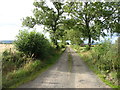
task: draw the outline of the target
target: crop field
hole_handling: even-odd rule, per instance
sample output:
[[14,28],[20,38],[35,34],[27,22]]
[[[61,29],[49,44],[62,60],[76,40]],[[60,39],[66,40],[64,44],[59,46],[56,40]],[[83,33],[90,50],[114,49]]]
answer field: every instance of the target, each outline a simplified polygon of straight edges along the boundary
[[12,44],[0,44],[0,54],[4,51],[10,49],[14,49],[14,45]]
[[6,51],[4,50],[14,49],[14,45],[12,44],[0,44],[0,61],[2,58],[2,52]]
[[9,49],[14,49],[14,45],[12,44],[0,44],[0,87],[1,89],[2,81],[2,75],[1,70],[2,66],[1,68],[2,64],[1,62],[2,58],[2,52]]

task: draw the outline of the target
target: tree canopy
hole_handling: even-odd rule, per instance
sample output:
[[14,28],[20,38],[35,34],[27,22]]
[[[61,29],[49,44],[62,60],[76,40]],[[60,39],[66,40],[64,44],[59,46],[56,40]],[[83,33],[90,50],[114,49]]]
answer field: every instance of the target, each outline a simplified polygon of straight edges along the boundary
[[57,40],[56,31],[61,28],[58,28],[61,26],[63,17],[62,15],[64,11],[63,11],[62,7],[63,9],[63,4],[59,2],[54,2],[52,3],[54,7],[54,8],[47,7],[49,6],[45,3],[47,2],[39,2],[35,1],[33,4],[35,7],[34,12],[33,10],[34,18],[32,17],[27,17],[24,19],[22,24],[25,26],[32,28],[37,24],[40,25],[44,25],[45,27],[44,29],[48,31],[49,31],[49,32],[51,36],[50,36],[53,42],[56,46],[58,46],[57,44]]
[[[44,30],[47,30],[50,34],[51,39],[54,44],[58,47],[57,40],[59,39],[63,40],[65,37],[65,30],[69,30],[66,32],[70,34],[67,37],[72,40],[74,39],[74,42],[80,42],[78,38],[81,38],[88,39],[88,44],[90,48],[93,40],[98,40],[101,36],[103,37],[108,35],[105,33],[105,29],[106,31],[111,33],[111,36],[114,33],[120,33],[119,26],[119,21],[120,15],[119,17],[120,9],[118,6],[120,5],[120,2],[63,2],[65,3],[57,2],[51,2],[54,8],[52,8],[44,2],[42,1],[40,2],[36,1],[32,4],[36,7],[35,8],[33,11],[34,17],[29,16],[23,19],[23,26],[26,26],[32,28],[36,25],[44,25]],[[73,35],[71,34],[75,33],[73,34],[78,33],[80,34]]]
[[25,54],[30,57],[37,58],[41,58],[46,57],[47,51],[49,50],[50,46],[50,45],[49,41],[45,38],[43,34],[39,33],[40,32],[32,31],[30,32],[26,30],[22,30],[22,32],[21,30],[17,36],[17,38],[15,42],[14,42],[17,49]]

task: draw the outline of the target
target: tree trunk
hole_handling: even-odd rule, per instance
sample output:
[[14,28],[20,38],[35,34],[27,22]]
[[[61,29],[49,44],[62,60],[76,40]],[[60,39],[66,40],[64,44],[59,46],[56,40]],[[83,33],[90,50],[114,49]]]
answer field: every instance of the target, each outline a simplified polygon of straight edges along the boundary
[[[89,31],[87,33],[88,37],[88,41],[89,51],[91,47],[91,34],[89,24],[90,23],[89,16],[86,12],[85,14],[85,21],[86,27],[86,31]],[[85,8],[87,8],[88,2],[85,2]]]
[[54,32],[53,42],[57,50],[59,46],[58,45],[57,39],[55,35],[55,34]]
[[52,40],[54,44],[56,47],[56,49],[58,49],[58,45],[56,35],[55,36],[56,32],[56,23],[55,21],[55,26],[52,26],[53,34],[53,38],[52,39],[54,40]]
[[89,35],[88,44],[89,46],[89,50],[91,47],[91,35]]

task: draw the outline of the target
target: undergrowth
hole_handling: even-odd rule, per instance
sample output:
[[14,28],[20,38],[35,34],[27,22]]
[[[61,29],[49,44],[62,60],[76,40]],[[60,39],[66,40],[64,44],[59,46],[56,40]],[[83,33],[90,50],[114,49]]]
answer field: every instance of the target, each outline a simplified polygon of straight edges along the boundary
[[120,66],[119,62],[120,64],[120,59],[119,55],[117,51],[118,51],[118,45],[116,41],[116,44],[111,44],[111,43],[108,39],[108,42],[106,39],[106,41],[98,45],[95,45],[95,47],[92,47],[92,49],[88,51],[84,49],[86,48],[84,46],[84,48],[79,46],[73,45],[74,46],[70,46],[77,51],[82,58],[87,64],[90,68],[92,70],[108,85],[113,88],[117,88],[120,87],[119,82],[120,78],[120,74],[119,70]]
[[[9,52],[8,58],[7,56],[4,61],[4,56],[3,59],[4,63],[3,64],[3,68],[4,72],[3,70],[2,83],[2,88],[15,88],[22,84],[34,79],[41,73],[47,69],[56,62],[61,54],[65,49],[64,47],[64,49],[56,50],[52,51],[54,52],[52,53],[48,56],[46,56],[50,58],[46,60],[47,59],[42,60],[29,58],[30,57],[21,57],[19,56],[18,53],[14,53],[14,55],[14,56],[12,54],[11,56],[9,51],[5,51],[5,52]],[[15,59],[13,58],[15,56],[16,58]],[[6,59],[7,57],[8,59],[8,60]],[[18,59],[17,56],[19,57]],[[5,70],[8,69],[10,70]],[[15,54],[17,54],[17,55],[15,55]],[[15,60],[17,61],[14,61]],[[8,67],[10,68],[7,68]]]

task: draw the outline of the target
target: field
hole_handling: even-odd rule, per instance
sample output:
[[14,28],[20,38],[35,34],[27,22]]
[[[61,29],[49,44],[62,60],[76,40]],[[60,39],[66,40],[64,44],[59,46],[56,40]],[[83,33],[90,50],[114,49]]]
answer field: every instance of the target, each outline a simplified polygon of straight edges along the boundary
[[1,54],[4,50],[9,49],[14,49],[14,45],[12,44],[0,44],[0,52]]
[[[2,67],[1,59],[2,61],[2,52],[9,49],[14,49],[14,45],[12,44],[0,44],[0,68],[2,68],[1,65]],[[2,76],[0,71],[0,82],[1,80],[1,76]],[[1,86],[1,81],[0,84]],[[0,69],[0,70],[1,70],[2,69]]]
[[[1,62],[2,58],[2,52],[6,50],[7,49],[8,50],[9,49],[13,49],[14,47],[14,45],[12,44],[0,44],[0,70],[1,70],[2,66],[1,68],[2,64]],[[2,74],[1,71],[0,72],[0,89],[1,87],[2,81],[1,83],[2,79],[1,76],[2,78]]]

